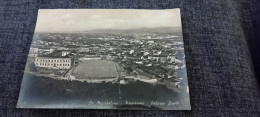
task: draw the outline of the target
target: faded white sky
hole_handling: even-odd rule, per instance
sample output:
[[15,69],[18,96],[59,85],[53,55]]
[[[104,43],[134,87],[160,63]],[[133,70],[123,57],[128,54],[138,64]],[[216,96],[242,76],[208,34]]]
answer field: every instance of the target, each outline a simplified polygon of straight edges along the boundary
[[148,10],[126,9],[40,9],[38,12],[38,17],[35,32],[67,32],[82,31],[100,29],[125,29],[142,28],[165,27],[181,27],[180,10],[178,9],[156,10]]

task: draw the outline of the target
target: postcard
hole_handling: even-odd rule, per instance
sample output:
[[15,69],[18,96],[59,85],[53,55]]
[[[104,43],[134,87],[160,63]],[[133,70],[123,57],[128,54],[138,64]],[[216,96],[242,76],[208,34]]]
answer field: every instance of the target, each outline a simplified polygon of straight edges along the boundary
[[159,10],[137,9],[39,9],[35,31],[30,48],[25,68],[17,106],[17,108],[59,109],[111,109],[156,110],[191,110],[185,59],[184,45],[183,41],[180,9],[167,9]]

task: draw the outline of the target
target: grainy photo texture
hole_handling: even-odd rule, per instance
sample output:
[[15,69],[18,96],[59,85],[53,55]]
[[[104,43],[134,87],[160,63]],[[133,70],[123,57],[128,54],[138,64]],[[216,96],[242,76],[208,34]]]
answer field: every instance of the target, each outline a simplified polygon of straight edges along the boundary
[[190,104],[187,75],[186,70],[184,48],[181,23],[180,9],[150,10],[118,9],[39,9],[36,27],[25,68],[22,84],[18,101],[17,108],[44,108],[77,109],[143,109],[176,110],[191,110]]

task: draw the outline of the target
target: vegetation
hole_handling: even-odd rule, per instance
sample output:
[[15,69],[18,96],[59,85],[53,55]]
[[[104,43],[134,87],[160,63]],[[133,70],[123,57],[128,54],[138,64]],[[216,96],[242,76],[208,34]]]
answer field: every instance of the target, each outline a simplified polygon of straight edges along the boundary
[[52,78],[34,76],[29,74],[25,74],[23,84],[25,84],[22,91],[23,95],[22,99],[26,102],[36,101],[39,104],[56,103],[62,101],[61,103],[74,103],[70,101],[75,101],[75,103],[80,102],[82,104],[86,104],[90,100],[103,100],[120,101],[118,98],[122,96],[121,101],[130,100],[134,100],[139,101],[137,100],[145,101],[149,102],[155,100],[161,101],[170,100],[176,100],[180,98],[177,93],[169,89],[164,85],[157,85],[155,86],[151,84],[137,81],[126,85],[121,85],[121,94],[118,93],[119,89],[119,85],[111,83],[89,83],[77,81],[72,81],[52,79]]
[[28,66],[30,71],[32,72],[36,72],[37,70],[37,69],[34,63],[29,63]]

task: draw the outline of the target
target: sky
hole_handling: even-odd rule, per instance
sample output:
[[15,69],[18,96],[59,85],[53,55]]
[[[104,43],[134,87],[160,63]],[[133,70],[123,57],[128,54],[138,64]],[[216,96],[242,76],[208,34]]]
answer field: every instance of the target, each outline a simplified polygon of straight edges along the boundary
[[74,32],[90,30],[105,29],[127,29],[144,28],[167,27],[181,27],[180,9],[150,10],[126,9],[41,9],[38,11],[38,15],[37,22],[35,32]]

